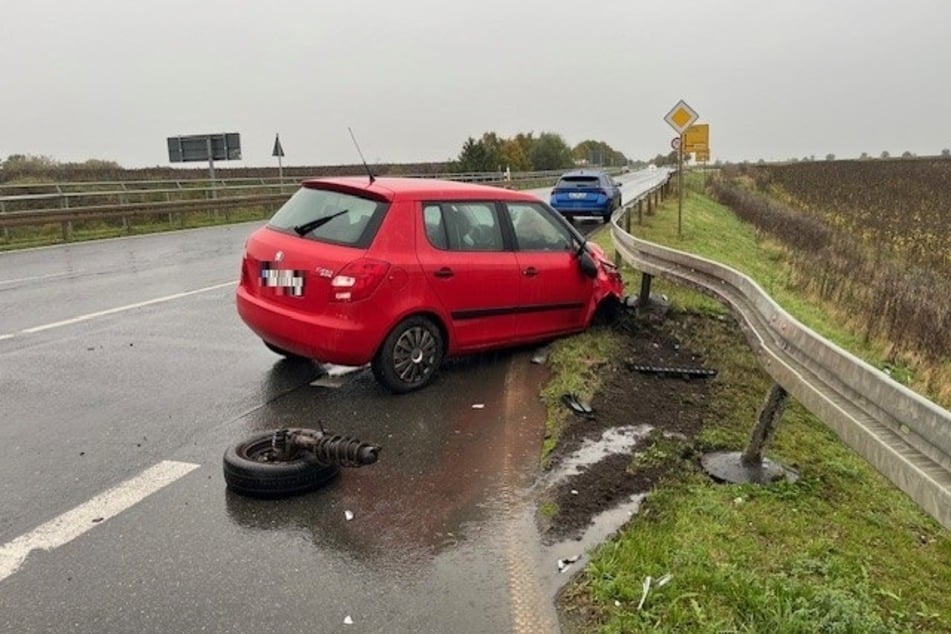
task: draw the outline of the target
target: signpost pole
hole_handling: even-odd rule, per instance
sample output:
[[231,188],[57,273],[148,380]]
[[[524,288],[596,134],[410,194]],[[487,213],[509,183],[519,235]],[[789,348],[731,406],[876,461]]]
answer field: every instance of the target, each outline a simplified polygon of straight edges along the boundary
[[684,194],[683,175],[685,132],[698,118],[698,114],[681,99],[667,114],[664,119],[679,135],[674,140],[678,154],[678,187],[679,191],[678,214],[678,239],[682,238],[682,211]]
[[281,193],[284,193],[282,157],[285,155],[279,139],[279,133],[276,133],[275,140],[272,152],[272,156],[277,157],[278,161],[280,189]]
[[678,193],[679,197],[678,206],[678,239],[682,239],[682,212],[684,196],[683,171],[684,167],[683,162],[683,153],[684,139],[681,133],[678,151]]
[[[209,162],[209,176],[211,184],[211,188],[212,198],[216,199],[217,198],[215,170],[214,169],[214,162],[213,158],[211,137],[209,136],[206,140],[208,158]],[[215,213],[217,217],[217,212],[215,212]]]

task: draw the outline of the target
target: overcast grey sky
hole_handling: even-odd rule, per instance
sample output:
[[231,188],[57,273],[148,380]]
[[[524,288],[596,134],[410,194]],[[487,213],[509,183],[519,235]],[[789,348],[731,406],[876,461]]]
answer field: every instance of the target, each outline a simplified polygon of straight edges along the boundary
[[506,138],[520,132],[556,132],[572,145],[589,138],[605,141],[634,160],[668,152],[673,132],[662,118],[682,98],[709,124],[713,160],[782,159],[832,153],[841,158],[892,153],[937,154],[951,142],[951,0],[677,0],[367,0],[361,1],[131,0],[4,0],[0,12],[0,159],[14,153],[45,155],[60,161],[113,160],[128,168],[169,164],[165,137],[216,132],[240,132],[244,159],[221,166],[276,165],[271,153],[275,132],[280,132],[287,165],[320,165],[359,162],[346,128],[351,125],[368,162],[439,161],[457,157],[465,139],[491,130]]

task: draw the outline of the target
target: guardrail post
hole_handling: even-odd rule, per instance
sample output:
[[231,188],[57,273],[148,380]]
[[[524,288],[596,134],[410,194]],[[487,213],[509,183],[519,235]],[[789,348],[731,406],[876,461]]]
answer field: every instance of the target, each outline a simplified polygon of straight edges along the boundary
[[[9,227],[4,226],[3,232],[5,241],[9,241]],[[2,200],[0,200],[0,215],[5,214],[6,212],[4,204]]]
[[798,479],[798,473],[779,464],[763,457],[764,448],[772,437],[788,400],[788,394],[782,386],[774,383],[771,388],[759,412],[757,422],[752,431],[748,445],[743,452],[715,452],[704,455],[700,460],[705,471],[717,480],[732,483],[744,483],[767,484],[785,477],[788,481],[792,482]]
[[643,199],[639,199],[637,204],[638,218],[638,225],[643,225]]
[[746,465],[757,465],[763,462],[763,450],[765,446],[773,436],[775,429],[788,401],[788,393],[779,385],[774,383],[759,413],[757,423],[752,432],[748,446],[741,456],[741,461]]
[[[62,233],[64,242],[70,241],[72,237],[72,221],[64,221],[62,224]],[[64,209],[69,209],[69,204],[68,197],[60,190],[60,206]]]
[[651,195],[647,195],[647,215],[653,215],[653,208],[652,199]]
[[642,273],[640,291],[638,299],[638,306],[643,307],[648,305],[650,300],[650,291],[652,279],[653,276],[647,273]]

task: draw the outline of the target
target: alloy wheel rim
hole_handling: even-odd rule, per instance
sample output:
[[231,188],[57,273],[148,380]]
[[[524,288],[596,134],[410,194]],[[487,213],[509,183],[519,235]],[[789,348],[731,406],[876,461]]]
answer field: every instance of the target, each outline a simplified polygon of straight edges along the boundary
[[418,383],[424,379],[432,372],[436,351],[436,339],[428,329],[420,326],[416,326],[407,330],[398,338],[394,347],[394,370],[401,381],[410,384]]

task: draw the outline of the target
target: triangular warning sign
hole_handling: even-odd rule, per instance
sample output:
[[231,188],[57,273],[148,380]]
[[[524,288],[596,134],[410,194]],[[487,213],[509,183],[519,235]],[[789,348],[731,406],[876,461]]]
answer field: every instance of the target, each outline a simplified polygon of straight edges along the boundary
[[275,139],[274,145],[272,153],[272,156],[280,157],[284,157],[284,152],[279,139],[279,135],[276,134]]

